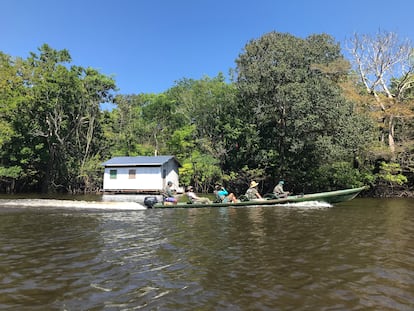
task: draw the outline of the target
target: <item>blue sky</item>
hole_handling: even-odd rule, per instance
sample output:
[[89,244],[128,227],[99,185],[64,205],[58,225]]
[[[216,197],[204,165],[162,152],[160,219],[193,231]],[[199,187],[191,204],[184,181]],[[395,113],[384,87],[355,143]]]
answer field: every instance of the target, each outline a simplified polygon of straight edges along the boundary
[[303,38],[311,34],[328,33],[342,44],[356,32],[360,34],[374,34],[379,30],[396,32],[400,38],[414,41],[414,25],[413,20],[414,4],[413,0],[358,0],[335,1],[331,0],[289,0],[248,0],[97,0],[0,0],[0,51],[12,56],[28,57],[29,52],[35,52],[45,42],[55,49],[68,49],[72,57],[72,64],[98,69],[101,73],[114,76],[120,94],[161,93],[174,86],[175,81],[185,78],[200,79],[204,76],[215,77],[220,71],[227,76],[230,68],[235,68],[235,60],[248,42],[272,31],[288,33]]

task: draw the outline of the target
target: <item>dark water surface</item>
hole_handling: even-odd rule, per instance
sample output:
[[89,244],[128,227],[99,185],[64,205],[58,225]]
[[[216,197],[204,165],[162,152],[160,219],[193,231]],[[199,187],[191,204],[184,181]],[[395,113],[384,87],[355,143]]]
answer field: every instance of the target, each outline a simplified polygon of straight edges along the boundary
[[128,210],[118,211],[63,208],[57,202],[55,207],[0,207],[0,310],[414,310],[414,200],[396,200],[356,199],[333,207],[282,207]]

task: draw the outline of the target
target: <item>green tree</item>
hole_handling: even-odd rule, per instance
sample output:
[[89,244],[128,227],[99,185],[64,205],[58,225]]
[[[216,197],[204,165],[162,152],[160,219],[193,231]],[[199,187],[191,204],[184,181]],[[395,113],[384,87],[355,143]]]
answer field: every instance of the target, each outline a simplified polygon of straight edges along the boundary
[[[236,118],[233,110],[236,97],[236,90],[233,84],[226,83],[224,75],[220,73],[215,78],[204,77],[198,80],[183,79],[174,87],[167,92],[168,96],[173,99],[176,104],[176,112],[182,116],[181,120],[184,125],[175,131],[169,146],[170,150],[180,153],[179,157],[183,162],[190,161],[193,167],[203,167],[205,172],[211,172],[210,176],[205,178],[196,177],[200,171],[186,169],[194,174],[191,179],[195,183],[202,183],[201,188],[206,189],[212,186],[216,180],[225,172],[230,172],[234,164],[232,156],[235,151],[241,125],[240,120]],[[217,166],[221,174],[215,173]],[[198,157],[195,152],[203,155],[203,157]]]
[[177,111],[177,105],[175,99],[168,95],[168,93],[164,93],[162,94],[146,96],[146,101],[142,108],[143,121],[147,124],[150,131],[151,142],[154,147],[154,155],[161,154],[171,153],[167,145],[172,133],[178,128],[179,128],[185,124],[185,117],[181,113]]
[[104,116],[106,137],[109,142],[111,153],[113,155],[144,155],[165,154],[170,152],[167,145],[173,132],[183,124],[181,115],[175,111],[175,101],[165,94],[140,94],[138,95],[118,95],[114,101],[117,107],[110,112],[106,112]]
[[0,187],[0,191],[14,192],[15,190],[16,181],[21,177],[22,169],[18,162],[11,166],[10,159],[15,157],[10,151],[10,143],[13,137],[18,134],[13,126],[13,120],[16,108],[24,96],[24,82],[21,76],[22,66],[22,59],[15,59],[1,52],[0,53],[0,179],[4,187]]
[[[349,67],[341,54],[339,45],[328,35],[313,35],[305,39],[298,38],[288,34],[271,32],[256,40],[250,41],[236,61],[238,74],[237,81],[240,97],[238,112],[244,120],[245,134],[242,151],[245,162],[250,167],[263,168],[267,173],[269,182],[274,184],[278,178],[291,179],[297,186],[299,191],[306,191],[314,187],[316,181],[307,173],[316,168],[326,164],[346,161],[350,163],[364,146],[352,142],[364,142],[365,133],[359,130],[370,126],[364,119],[356,117],[353,105],[344,98],[338,82],[346,76]],[[348,136],[342,136],[346,132]]]
[[0,53],[0,113],[0,148],[13,136],[14,132],[11,121],[11,117],[21,95],[21,91],[23,86],[23,80],[18,76],[20,59],[14,60],[9,56],[1,52]]
[[145,143],[141,137],[147,137],[150,133],[143,121],[142,118],[141,95],[117,95],[114,99],[116,107],[109,112],[107,111],[103,114],[103,118],[102,122],[104,127],[105,139],[107,145],[108,153],[107,157],[114,156],[129,156],[141,154],[142,155],[151,155],[152,151],[149,147],[145,147]]
[[22,65],[15,69],[16,77],[23,81],[17,92],[13,93],[8,92],[11,98],[9,102],[13,102],[9,120],[15,133],[3,148],[2,160],[8,167],[19,166],[22,170],[19,182],[26,190],[59,191],[66,191],[85,186],[81,173],[89,159],[94,158],[100,151],[99,140],[102,136],[100,125],[100,104],[111,101],[111,91],[116,87],[113,79],[99,74],[96,70],[74,66],[68,67],[71,60],[68,50],[57,51],[45,44],[39,48],[39,54],[31,53],[28,59],[22,62]]

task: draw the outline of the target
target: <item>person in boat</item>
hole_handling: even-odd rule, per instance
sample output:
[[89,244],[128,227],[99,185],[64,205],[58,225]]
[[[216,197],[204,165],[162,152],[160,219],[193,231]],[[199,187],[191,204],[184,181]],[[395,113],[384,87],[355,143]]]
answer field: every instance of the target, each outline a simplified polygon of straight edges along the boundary
[[174,191],[172,188],[173,183],[170,181],[168,181],[166,186],[164,189],[163,194],[164,198],[164,202],[169,202],[173,204],[177,204],[178,201],[176,197],[175,199],[174,192]]
[[287,191],[284,191],[283,187],[284,185],[284,181],[282,180],[281,179],[275,187],[274,186],[273,192],[276,196],[278,198],[285,198],[291,193]]
[[253,180],[252,182],[251,180],[250,186],[246,192],[245,196],[250,200],[263,200],[263,198],[257,189],[258,183]]
[[188,186],[187,188],[187,192],[186,194],[189,199],[191,203],[196,203],[209,204],[213,203],[208,198],[202,197],[197,196],[194,192],[194,188],[192,186]]
[[231,202],[235,203],[237,202],[237,198],[236,197],[233,193],[229,193],[224,187],[219,184],[218,183],[215,187],[215,191],[214,192],[216,196],[218,202],[221,203],[221,202],[224,203]]

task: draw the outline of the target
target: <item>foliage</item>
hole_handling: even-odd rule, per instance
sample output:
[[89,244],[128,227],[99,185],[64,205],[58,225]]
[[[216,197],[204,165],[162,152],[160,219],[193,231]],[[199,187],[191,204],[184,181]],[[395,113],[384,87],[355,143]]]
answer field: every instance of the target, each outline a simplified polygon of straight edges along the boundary
[[373,178],[364,174],[359,170],[355,168],[348,162],[337,162],[330,164],[322,165],[316,169],[310,172],[310,174],[316,174],[312,180],[316,181],[312,184],[308,184],[302,192],[311,192],[316,191],[319,189],[325,189],[330,190],[343,189],[362,186]]
[[180,170],[180,178],[181,182],[185,185],[193,184],[197,191],[204,192],[208,192],[208,190],[212,190],[212,186],[216,181],[221,179],[221,173],[220,169],[218,165],[218,160],[213,157],[209,155],[201,155],[198,151],[194,151],[189,159],[185,159]]
[[[251,180],[259,182],[262,194],[271,191],[278,179],[284,179],[292,192],[304,192],[353,187],[365,184],[388,185],[400,185],[414,181],[413,83],[412,64],[404,58],[399,76],[394,76],[384,83],[378,79],[376,87],[367,88],[371,72],[361,81],[361,73],[350,71],[351,64],[343,57],[339,44],[327,34],[316,34],[302,39],[286,33],[271,32],[247,43],[236,61],[235,81],[228,82],[222,72],[212,78],[206,76],[198,80],[184,78],[161,94],[120,94],[113,96],[116,86],[112,77],[103,75],[94,69],[70,65],[71,57],[67,50],[55,50],[47,45],[40,46],[38,53],[31,53],[27,59],[16,58],[0,53],[0,191],[58,191],[75,193],[97,191],[102,183],[102,161],[114,156],[154,155],[172,154],[181,162],[180,181],[182,185],[194,185],[199,192],[210,192],[217,181],[236,194],[244,194]],[[394,143],[395,150],[387,149],[383,142],[386,133]],[[109,111],[101,111],[101,104],[113,103],[115,108]],[[372,68],[368,62],[363,70]]]
[[399,137],[398,123],[401,119],[413,117],[413,101],[409,100],[414,84],[414,66],[412,62],[413,49],[411,43],[407,40],[400,40],[395,32],[378,31],[374,36],[354,34],[353,38],[350,41],[349,51],[353,57],[353,66],[359,78],[360,86],[365,89],[366,105],[372,117],[378,124],[379,137],[382,143],[387,144],[395,161],[396,154]]
[[17,88],[9,88],[7,83],[2,82],[1,92],[7,93],[6,98],[12,98],[4,104],[8,112],[8,124],[13,128],[13,133],[8,141],[3,143],[1,161],[5,167],[20,166],[23,172],[18,183],[27,190],[58,191],[66,192],[73,187],[77,187],[79,174],[86,162],[98,152],[100,147],[99,141],[102,137],[100,123],[100,104],[111,101],[110,91],[116,88],[113,79],[102,75],[93,69],[66,65],[72,60],[67,50],[56,51],[47,45],[43,45],[39,50],[39,54],[31,53],[29,59],[14,62],[9,59],[8,67],[15,67],[14,74],[22,80]]
[[0,178],[11,178],[15,179],[19,177],[22,171],[21,167],[17,166],[11,166],[13,167],[3,168],[5,167],[0,167]]
[[22,172],[22,168],[18,166],[14,166],[5,168],[0,166],[0,191],[3,191],[8,193],[13,192],[14,192],[15,182],[21,176]]
[[388,183],[391,185],[401,185],[407,182],[407,177],[402,174],[400,165],[397,163],[391,163],[381,162],[380,165],[380,171],[378,174],[378,178],[379,178]]
[[238,171],[230,175],[231,179],[229,181],[230,185],[237,193],[244,194],[249,187],[251,181],[254,180],[259,183],[259,190],[263,190],[263,181],[266,179],[265,170],[261,168],[251,168],[245,165]]
[[[371,130],[365,119],[358,118],[351,103],[343,97],[337,81],[346,77],[346,67],[338,45],[328,35],[314,35],[304,39],[297,38],[292,35],[272,32],[246,45],[245,52],[237,59],[238,71],[237,84],[240,96],[239,111],[244,114],[244,124],[249,124],[248,133],[244,138],[243,146],[249,146],[244,151],[244,159],[249,166],[263,168],[270,177],[270,182],[275,183],[278,178],[290,179],[303,184],[308,183],[313,184],[317,182],[316,177],[305,173],[324,165],[341,161],[352,162],[354,156],[364,148],[364,143]],[[342,70],[334,74],[326,69],[331,66]]]
[[73,192],[77,192],[82,189],[82,193],[98,192],[101,188],[103,180],[103,174],[104,170],[102,166],[102,161],[99,155],[97,153],[95,156],[88,158],[82,167],[79,174],[79,184],[77,188],[73,189]]

